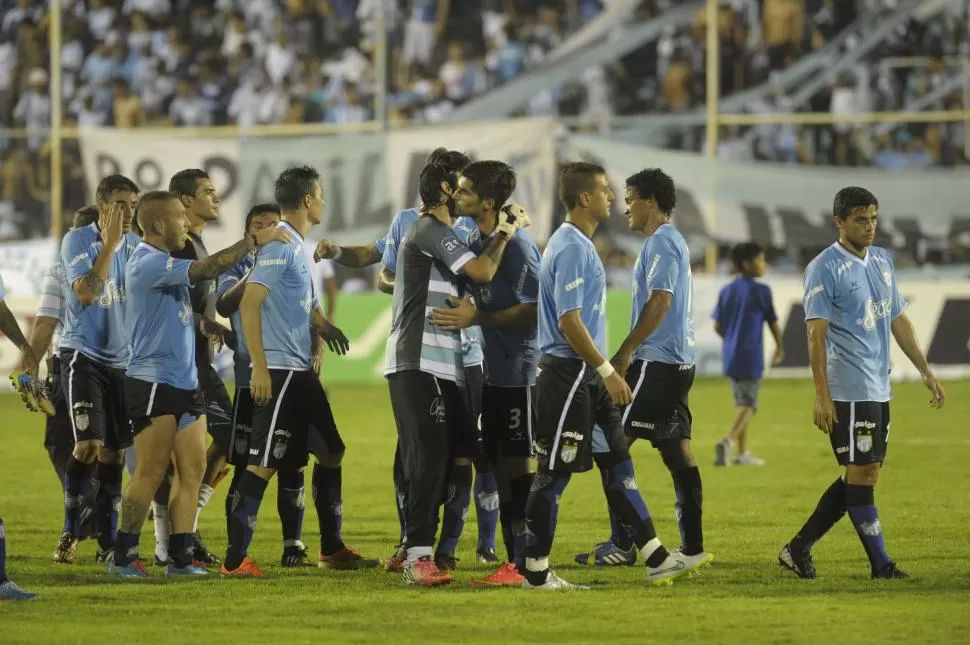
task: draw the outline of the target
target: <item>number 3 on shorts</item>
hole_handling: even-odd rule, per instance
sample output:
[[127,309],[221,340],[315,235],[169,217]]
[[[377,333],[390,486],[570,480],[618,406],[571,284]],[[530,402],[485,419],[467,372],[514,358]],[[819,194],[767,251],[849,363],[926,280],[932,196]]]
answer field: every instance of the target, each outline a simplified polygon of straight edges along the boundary
[[520,428],[521,424],[521,414],[522,412],[521,408],[514,408],[510,410],[509,430],[516,430]]

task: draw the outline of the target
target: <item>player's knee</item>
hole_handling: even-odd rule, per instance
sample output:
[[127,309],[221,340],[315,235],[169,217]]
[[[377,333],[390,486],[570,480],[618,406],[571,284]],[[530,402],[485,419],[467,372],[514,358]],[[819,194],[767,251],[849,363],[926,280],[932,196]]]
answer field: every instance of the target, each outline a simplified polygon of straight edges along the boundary
[[512,480],[535,471],[535,464],[533,460],[527,457],[506,457],[502,459],[501,468],[503,473],[508,480]]
[[117,465],[124,463],[124,450],[119,450],[106,448],[103,446],[97,446],[97,458],[101,463]]
[[249,465],[246,470],[266,481],[270,480],[276,472],[276,470],[267,467],[259,466]]
[[878,481],[878,477],[881,465],[878,463],[863,465],[851,465],[846,468],[846,483],[853,485],[874,487]]
[[657,442],[657,448],[665,465],[671,473],[677,473],[695,466],[694,459],[690,448],[690,444],[688,440],[676,439],[662,440]]
[[468,458],[462,457],[454,458],[453,463],[456,466],[472,466],[472,460]]
[[73,455],[76,461],[88,464],[92,463],[98,455],[98,446],[97,442],[92,440],[93,441],[80,441],[75,444],[73,451]]
[[343,458],[345,453],[342,450],[341,452],[322,455],[316,455],[317,463],[321,466],[327,468],[337,468],[341,467]]

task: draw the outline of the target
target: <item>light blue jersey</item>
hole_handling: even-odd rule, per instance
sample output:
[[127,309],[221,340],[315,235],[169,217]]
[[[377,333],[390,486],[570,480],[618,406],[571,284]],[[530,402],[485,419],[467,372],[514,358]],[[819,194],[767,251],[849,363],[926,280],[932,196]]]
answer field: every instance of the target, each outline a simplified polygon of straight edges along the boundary
[[[519,304],[537,302],[539,289],[538,283],[541,258],[537,245],[524,229],[519,229],[507,245],[497,272],[489,284],[472,283],[471,288],[479,311],[488,312],[500,311]],[[534,384],[537,359],[537,342],[538,330],[534,327],[511,327],[483,326],[482,331],[484,341],[485,377],[487,384],[508,387],[520,387]],[[482,239],[477,226],[469,233],[468,244],[472,251],[481,255],[491,238]]]
[[835,401],[861,401],[884,402],[891,398],[889,379],[891,322],[904,311],[907,305],[896,284],[893,257],[887,250],[870,246],[864,258],[860,258],[836,243],[819,254],[805,269],[803,303],[806,320],[823,319],[829,323],[826,339],[827,371],[831,396]]
[[[251,359],[245,341],[239,308],[230,317],[230,324],[236,340],[236,347],[233,353],[234,379],[236,388],[249,387],[251,371]],[[251,254],[231,269],[219,277],[217,289],[217,300],[242,280],[253,269],[255,262],[255,255]]]
[[653,289],[672,293],[671,305],[657,328],[634,352],[633,359],[672,364],[691,364],[695,361],[694,338],[694,325],[692,307],[692,283],[689,250],[681,233],[670,224],[663,224],[647,239],[642,247],[633,272],[631,329],[635,326]]
[[129,347],[129,326],[127,322],[126,289],[126,264],[140,242],[138,236],[130,232],[125,235],[114,254],[104,286],[94,303],[89,306],[83,305],[73,292],[73,285],[91,270],[103,246],[99,228],[96,222],[88,226],[68,231],[62,243],[60,255],[71,290],[67,304],[67,314],[60,348],[75,350],[97,362],[110,367],[123,369],[127,367],[130,354]]
[[[392,273],[395,272],[399,247],[404,235],[411,226],[418,220],[420,213],[418,209],[413,208],[400,211],[396,214],[384,239],[384,247],[382,251],[382,265]],[[483,364],[484,358],[482,347],[481,331],[480,327],[470,327],[461,331],[462,364],[465,368]],[[461,240],[466,241],[471,231],[477,229],[474,219],[470,217],[459,217],[453,227]]]
[[292,238],[288,244],[275,241],[260,248],[248,284],[260,284],[270,290],[261,307],[263,345],[267,366],[272,369],[305,371],[311,368],[311,345],[310,326],[311,312],[319,307],[318,295],[314,291],[301,235],[287,222],[281,222],[277,225],[288,230]]
[[126,267],[126,282],[129,292],[131,355],[126,373],[128,377],[149,383],[163,384],[182,390],[198,390],[198,376],[195,361],[195,325],[190,293],[189,268],[194,261],[174,258],[144,241],[136,249]]
[[567,222],[558,228],[550,238],[541,260],[539,276],[538,318],[539,322],[539,353],[565,358],[579,358],[559,329],[558,324],[563,315],[572,310],[579,310],[581,319],[599,351],[606,356],[606,290],[605,269],[591,239],[575,226]]

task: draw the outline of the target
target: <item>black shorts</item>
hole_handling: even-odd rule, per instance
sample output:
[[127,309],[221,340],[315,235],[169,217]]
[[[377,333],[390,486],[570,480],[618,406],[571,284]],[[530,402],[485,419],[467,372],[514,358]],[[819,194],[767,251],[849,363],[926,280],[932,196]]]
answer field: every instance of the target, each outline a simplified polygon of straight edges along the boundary
[[[466,400],[466,393],[453,382],[416,370],[409,370],[389,375],[387,379],[392,407],[398,432],[400,455],[404,461],[437,460],[448,463],[455,458],[474,458],[477,452],[474,440],[474,423],[470,417]],[[413,468],[422,468],[413,463]],[[409,464],[404,464],[406,471]]]
[[128,377],[125,382],[125,387],[128,415],[131,420],[132,432],[136,435],[150,425],[153,419],[164,416],[173,416],[180,430],[185,425],[205,415],[205,404],[199,390],[187,390],[176,388],[164,383],[152,383]]
[[252,429],[254,406],[249,387],[236,387],[233,399],[232,418],[232,424],[229,442],[228,462],[233,466],[245,468],[249,463],[249,453]]
[[481,420],[482,441],[484,454],[489,463],[496,464],[502,457],[532,457],[534,453],[533,448],[533,430],[535,418],[533,386],[511,387],[496,386],[486,384],[483,391],[483,404]]
[[482,434],[481,429],[482,425],[484,377],[484,370],[482,364],[464,369],[463,399],[464,409],[460,418],[464,420],[462,427],[456,427],[455,442],[454,446],[460,454],[455,456],[467,457],[477,459],[481,457],[483,453]]
[[62,384],[62,372],[60,358],[53,355],[48,361],[48,377],[46,383],[48,391],[48,397],[55,410],[55,414],[46,418],[44,445],[49,451],[54,447],[70,445],[73,450],[74,440],[71,419]]
[[207,430],[213,441],[226,456],[230,452],[230,437],[232,433],[232,420],[233,406],[224,383],[215,368],[210,365],[207,368],[208,376],[199,382],[203,386],[202,393],[206,408]]
[[599,424],[610,451],[627,449],[619,409],[614,406],[603,381],[595,371],[581,360],[542,355],[539,361],[535,390],[536,410],[534,446],[541,468],[561,472],[585,472],[592,468],[593,426]]
[[344,453],[345,446],[340,436],[325,392],[317,376],[310,370],[287,370],[271,369],[272,397],[266,405],[253,407],[252,432],[249,449],[249,464],[277,470],[286,469],[300,469],[307,465],[310,451],[318,456]]
[[688,404],[688,395],[695,377],[695,366],[691,364],[671,364],[652,361],[634,361],[627,372],[626,380],[632,391],[633,402],[624,408],[622,416],[624,428],[627,436],[639,439],[648,439],[655,447],[658,441],[676,439],[691,439],[692,416]]
[[60,355],[62,363],[62,385],[65,394],[75,442],[92,440],[101,442],[106,449],[119,450],[132,445],[132,431],[126,407],[125,382],[125,370],[109,367],[101,364],[75,350],[63,350]]
[[886,456],[890,426],[890,402],[876,402],[866,401],[856,402],[834,401],[837,418],[830,435],[831,444],[839,465],[867,465],[873,463],[882,463]]

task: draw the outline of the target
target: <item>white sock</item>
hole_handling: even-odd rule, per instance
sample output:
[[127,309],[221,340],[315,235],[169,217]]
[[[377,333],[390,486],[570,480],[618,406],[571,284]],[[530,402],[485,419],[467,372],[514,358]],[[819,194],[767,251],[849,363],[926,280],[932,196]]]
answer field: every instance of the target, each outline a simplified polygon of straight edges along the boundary
[[433,548],[429,546],[427,547],[409,547],[407,550],[407,564],[410,565],[416,562],[423,557],[428,557],[432,556]]
[[155,552],[156,556],[159,560],[164,562],[168,560],[168,549],[171,530],[169,514],[169,507],[152,501],[152,507],[154,515],[154,524],[156,543]]
[[530,558],[526,557],[526,570],[532,572],[541,572],[549,569],[549,564],[548,557],[540,558]]
[[198,522],[200,514],[214,492],[212,487],[205,484],[202,484],[199,491],[198,506],[193,525],[193,533],[198,532]]
[[662,547],[662,544],[659,538],[655,537],[642,547],[639,551],[645,563],[652,555],[656,550]]

